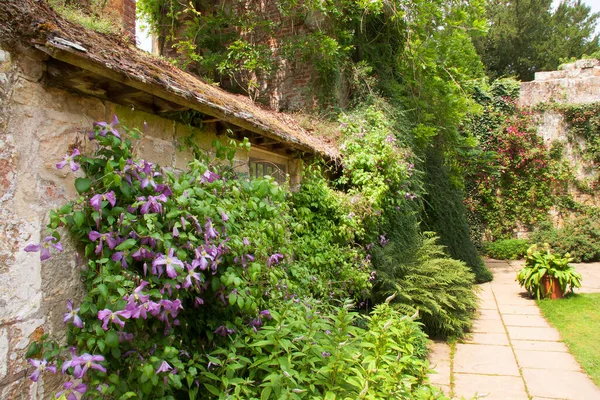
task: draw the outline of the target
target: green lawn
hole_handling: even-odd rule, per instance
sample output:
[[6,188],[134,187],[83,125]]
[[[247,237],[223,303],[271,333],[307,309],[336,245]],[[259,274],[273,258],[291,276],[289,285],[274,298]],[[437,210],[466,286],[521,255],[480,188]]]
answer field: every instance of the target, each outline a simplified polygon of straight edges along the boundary
[[557,328],[572,353],[583,368],[589,374],[596,384],[600,386],[600,294],[581,294],[572,295],[560,300],[542,300],[538,302],[543,314],[552,325]]

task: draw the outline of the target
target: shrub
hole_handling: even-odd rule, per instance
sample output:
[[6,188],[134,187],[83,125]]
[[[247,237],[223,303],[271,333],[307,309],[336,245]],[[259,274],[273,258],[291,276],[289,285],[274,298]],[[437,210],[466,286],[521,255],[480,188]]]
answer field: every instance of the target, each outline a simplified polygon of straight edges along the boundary
[[575,262],[587,262],[600,261],[600,225],[599,212],[593,210],[580,215],[574,219],[566,221],[563,227],[559,228],[554,227],[550,221],[540,225],[539,229],[532,234],[532,241],[539,244],[547,243],[556,251],[562,253],[569,253]]
[[427,233],[420,237],[417,250],[411,257],[409,252],[402,252],[393,236],[385,247],[377,250],[373,253],[373,262],[377,272],[373,290],[374,301],[380,301],[387,296],[395,296],[392,303],[401,311],[408,314],[418,313],[425,330],[429,334],[436,337],[461,336],[470,328],[477,303],[477,298],[473,290],[474,275],[463,262],[451,259],[445,254],[443,246],[436,243],[437,239],[432,233]]
[[[428,365],[423,359],[426,339],[416,323],[385,304],[376,307],[372,315],[363,318],[350,311],[353,303],[343,298],[363,296],[370,289],[368,259],[363,249],[352,242],[361,232],[351,219],[343,223],[347,206],[345,197],[328,190],[321,179],[308,180],[305,189],[290,203],[287,192],[270,177],[252,180],[237,176],[231,165],[237,144],[232,149],[215,142],[217,161],[197,159],[178,175],[144,160],[132,159],[132,141],[114,119],[113,123],[98,122],[92,134],[96,152],[86,157],[76,149],[56,166],[84,170],[85,176],[74,180],[81,197],[50,213],[50,235],[39,244],[28,245],[25,251],[40,251],[42,261],[61,249],[60,234],[66,227],[85,252],[88,263],[82,277],[88,292],[82,301],[68,302],[64,320],[68,329],[65,343],[50,340],[46,334],[26,352],[36,369],[30,378],[37,380],[41,372],[59,370],[75,379],[65,382],[66,395],[84,391],[86,398],[311,398],[328,398],[334,393],[350,399],[373,393],[374,398],[431,398],[436,395],[427,384]],[[130,135],[139,140],[137,131]]]
[[491,281],[492,276],[485,266],[475,246],[470,237],[470,231],[466,215],[466,209],[463,203],[464,194],[451,181],[448,169],[443,162],[442,154],[436,149],[431,149],[427,158],[426,167],[426,173],[427,177],[426,184],[427,195],[425,197],[425,224],[428,230],[435,231],[440,237],[440,243],[444,245],[452,258],[462,261],[474,272],[477,283]]
[[530,245],[529,241],[525,239],[505,239],[503,240],[499,240],[494,242],[486,243],[485,248],[486,254],[492,258],[502,260],[516,260],[524,257]]

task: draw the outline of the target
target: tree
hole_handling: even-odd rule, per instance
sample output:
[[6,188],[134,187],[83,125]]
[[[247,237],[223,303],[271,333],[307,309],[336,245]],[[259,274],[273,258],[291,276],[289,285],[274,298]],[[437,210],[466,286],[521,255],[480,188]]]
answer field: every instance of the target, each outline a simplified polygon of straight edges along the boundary
[[523,81],[532,80],[536,71],[557,69],[562,59],[580,58],[585,54],[590,54],[599,48],[598,37],[593,35],[599,14],[592,14],[591,9],[579,0],[562,0],[555,11],[552,11],[552,0],[489,0],[486,13],[490,24],[488,36],[475,41],[476,47],[491,78],[506,76],[516,76]]

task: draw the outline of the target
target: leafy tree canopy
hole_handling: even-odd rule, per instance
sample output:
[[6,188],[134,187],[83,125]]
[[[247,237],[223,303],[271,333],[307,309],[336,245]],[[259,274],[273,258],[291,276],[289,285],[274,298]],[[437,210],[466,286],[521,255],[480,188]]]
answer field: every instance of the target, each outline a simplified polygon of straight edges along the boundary
[[599,50],[599,37],[594,32],[600,14],[591,13],[591,9],[580,0],[562,0],[554,11],[552,8],[552,0],[510,0],[506,1],[490,0],[487,6],[487,16],[490,26],[488,35],[474,42],[491,78],[506,76],[515,76],[524,81],[533,80],[535,71],[556,70],[562,60],[577,58],[594,53]]

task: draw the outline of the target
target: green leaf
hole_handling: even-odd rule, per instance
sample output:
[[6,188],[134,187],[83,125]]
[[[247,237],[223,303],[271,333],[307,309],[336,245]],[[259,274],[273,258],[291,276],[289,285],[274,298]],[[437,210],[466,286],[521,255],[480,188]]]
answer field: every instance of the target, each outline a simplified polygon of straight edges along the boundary
[[92,182],[91,179],[87,178],[76,178],[74,183],[75,187],[79,194],[81,194],[89,190],[91,186]]
[[205,383],[204,385],[208,391],[212,394],[216,396],[219,396],[220,394],[220,392],[215,386],[208,384]]
[[117,246],[116,249],[118,251],[128,250],[135,246],[137,242],[136,239],[131,238],[126,240],[125,241]]
[[114,330],[113,332],[112,330],[107,333],[106,338],[105,340],[107,345],[112,348],[117,347],[119,344],[119,339],[118,335]]
[[33,342],[29,347],[25,355],[25,358],[29,358],[36,355],[40,353],[41,349],[37,342]]
[[77,226],[80,227],[82,226],[85,220],[85,217],[83,213],[79,211],[78,211],[73,214],[73,218]]

